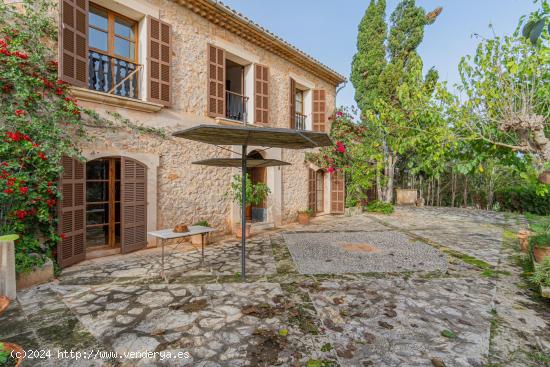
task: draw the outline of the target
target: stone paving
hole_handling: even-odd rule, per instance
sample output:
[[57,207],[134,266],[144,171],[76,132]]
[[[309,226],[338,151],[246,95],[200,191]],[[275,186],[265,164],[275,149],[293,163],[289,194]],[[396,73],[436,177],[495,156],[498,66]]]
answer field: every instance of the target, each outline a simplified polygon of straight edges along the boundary
[[[65,270],[56,282],[18,292],[18,299],[0,319],[0,340],[14,341],[28,349],[50,350],[54,355],[48,359],[26,359],[24,366],[385,366],[472,366],[476,367],[547,366],[550,359],[550,306],[523,285],[520,268],[516,263],[517,253],[514,232],[526,224],[522,218],[484,211],[441,208],[398,208],[392,216],[366,215],[315,218],[309,226],[292,225],[251,237],[248,256],[249,276],[247,284],[240,282],[239,246],[236,240],[222,241],[206,247],[204,265],[200,261],[200,252],[188,247],[169,250],[166,266],[168,283],[158,277],[160,251],[156,249],[91,261]],[[367,265],[362,273],[333,271],[322,274],[301,274],[300,261],[293,261],[292,241],[315,238],[327,246],[336,245],[354,255],[359,251],[382,249],[398,240],[401,246],[394,251],[400,256],[407,251],[425,251],[425,266],[401,271],[393,262],[385,262],[386,270]],[[87,359],[61,358],[57,353],[66,350],[87,353]],[[120,353],[146,351],[159,353],[155,355],[120,358]],[[187,353],[188,358],[168,358],[168,354]],[[439,267],[429,268],[433,260]]]

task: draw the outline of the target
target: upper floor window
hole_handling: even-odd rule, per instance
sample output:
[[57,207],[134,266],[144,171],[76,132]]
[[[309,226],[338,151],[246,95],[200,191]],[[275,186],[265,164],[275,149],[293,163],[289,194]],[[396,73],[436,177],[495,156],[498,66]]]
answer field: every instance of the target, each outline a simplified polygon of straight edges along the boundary
[[88,30],[89,66],[89,88],[95,90],[133,98],[139,98],[139,70],[137,50],[137,22],[111,11],[90,3],[89,12]]
[[295,98],[296,112],[296,113],[303,114],[304,114],[303,101],[304,103],[304,95],[303,91],[299,90],[296,90]]

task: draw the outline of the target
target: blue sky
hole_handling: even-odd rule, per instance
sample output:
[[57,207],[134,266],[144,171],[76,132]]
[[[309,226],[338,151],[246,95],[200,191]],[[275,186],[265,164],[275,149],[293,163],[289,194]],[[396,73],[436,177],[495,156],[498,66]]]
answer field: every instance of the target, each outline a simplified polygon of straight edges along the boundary
[[[368,0],[240,0],[224,0],[225,3],[322,62],[349,78],[352,58],[356,51],[356,43],[357,27],[369,2]],[[443,7],[443,12],[434,24],[426,29],[424,40],[419,50],[424,62],[425,70],[434,65],[439,72],[441,80],[446,80],[451,84],[459,82],[458,67],[461,56],[474,53],[479,40],[471,36],[475,33],[491,38],[492,32],[487,25],[492,24],[497,35],[511,34],[516,28],[520,16],[538,8],[531,0],[417,0],[417,4],[429,11],[439,6]],[[337,104],[348,106],[355,104],[353,97],[354,93],[352,85],[349,81],[347,85],[338,95]],[[387,0],[387,15],[391,14],[399,0]]]

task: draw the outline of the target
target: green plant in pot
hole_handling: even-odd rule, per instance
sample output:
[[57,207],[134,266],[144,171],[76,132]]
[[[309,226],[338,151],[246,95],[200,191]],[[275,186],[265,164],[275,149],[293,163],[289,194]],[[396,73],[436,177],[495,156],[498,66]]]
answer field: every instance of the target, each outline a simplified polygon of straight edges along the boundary
[[[261,204],[271,192],[267,184],[259,182],[253,184],[248,174],[246,176],[246,204],[252,206]],[[240,209],[242,206],[242,175],[234,175],[232,179],[230,190],[226,194],[226,196],[231,198],[232,201],[238,204]],[[242,237],[242,229],[239,220],[239,222],[235,229],[237,237]],[[245,231],[247,238],[250,234],[250,225],[248,222],[246,225]]]
[[313,215],[313,210],[310,208],[306,208],[308,209],[299,210],[298,213],[298,222],[303,225],[305,225],[309,224],[310,217]]
[[544,232],[536,234],[530,238],[529,242],[536,262],[541,263],[543,262],[545,258],[550,258],[550,231],[546,231]]
[[9,367],[13,366],[16,367],[20,366],[23,360],[23,351],[21,347],[15,344],[4,342],[0,342],[0,366],[4,366]]

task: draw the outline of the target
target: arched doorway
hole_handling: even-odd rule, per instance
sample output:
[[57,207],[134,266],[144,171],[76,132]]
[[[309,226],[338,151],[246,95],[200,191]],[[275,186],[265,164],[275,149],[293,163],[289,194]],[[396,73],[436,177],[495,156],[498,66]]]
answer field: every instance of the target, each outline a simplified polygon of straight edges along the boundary
[[[267,204],[265,199],[263,202],[257,205],[248,205],[246,213],[248,221],[255,222],[263,222],[267,221]],[[256,167],[247,169],[247,173],[249,176],[253,184],[262,183],[267,184],[267,167]],[[251,152],[247,156],[248,158],[257,159],[264,159],[263,154],[256,150]]]

